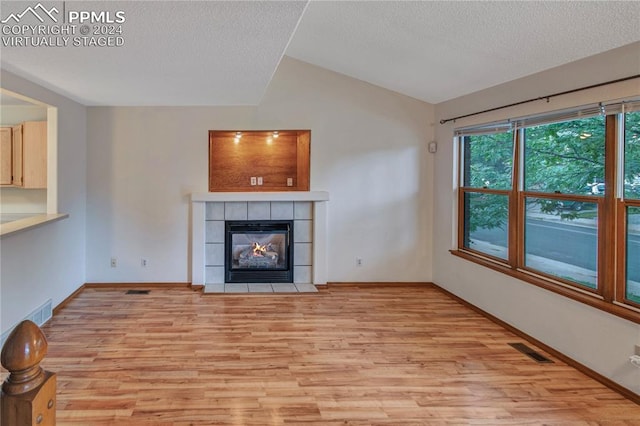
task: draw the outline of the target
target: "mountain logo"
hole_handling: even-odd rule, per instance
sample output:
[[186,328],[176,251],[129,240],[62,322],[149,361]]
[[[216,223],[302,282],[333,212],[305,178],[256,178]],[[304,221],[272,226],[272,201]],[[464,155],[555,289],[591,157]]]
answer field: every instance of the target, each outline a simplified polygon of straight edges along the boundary
[[53,13],[58,14],[59,12],[57,8],[53,7],[48,10],[39,2],[34,8],[30,6],[20,13],[12,13],[6,18],[0,21],[3,24],[5,24],[12,20],[16,23],[19,23],[26,15],[31,14],[42,23],[44,23],[44,19],[43,16],[48,16],[53,22],[57,23],[58,21]]

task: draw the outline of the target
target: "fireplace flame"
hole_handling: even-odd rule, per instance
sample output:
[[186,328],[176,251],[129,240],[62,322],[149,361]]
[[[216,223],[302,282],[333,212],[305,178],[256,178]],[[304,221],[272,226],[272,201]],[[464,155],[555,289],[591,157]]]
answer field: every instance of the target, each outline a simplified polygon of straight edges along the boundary
[[253,256],[262,257],[264,257],[264,255],[267,250],[267,245],[260,245],[259,243],[255,242],[253,244]]

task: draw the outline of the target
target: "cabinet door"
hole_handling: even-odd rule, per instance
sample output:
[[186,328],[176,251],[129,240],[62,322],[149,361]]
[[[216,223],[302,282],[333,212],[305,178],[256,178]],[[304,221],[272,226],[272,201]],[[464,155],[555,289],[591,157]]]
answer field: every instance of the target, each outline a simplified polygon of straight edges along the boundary
[[12,185],[12,127],[4,127],[0,129],[0,185]]
[[22,123],[22,186],[25,188],[47,188],[47,121],[31,121]]
[[12,184],[15,186],[23,187],[22,172],[22,125],[17,125],[12,128],[12,153],[13,163]]

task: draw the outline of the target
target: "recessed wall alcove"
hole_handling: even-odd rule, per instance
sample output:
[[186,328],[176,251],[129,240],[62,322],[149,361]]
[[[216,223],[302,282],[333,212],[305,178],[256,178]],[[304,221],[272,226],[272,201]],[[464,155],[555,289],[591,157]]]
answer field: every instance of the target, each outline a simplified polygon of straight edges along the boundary
[[227,130],[223,131],[210,130],[209,135],[209,192],[261,192],[284,191],[309,191],[310,183],[310,130],[276,130],[254,131]]

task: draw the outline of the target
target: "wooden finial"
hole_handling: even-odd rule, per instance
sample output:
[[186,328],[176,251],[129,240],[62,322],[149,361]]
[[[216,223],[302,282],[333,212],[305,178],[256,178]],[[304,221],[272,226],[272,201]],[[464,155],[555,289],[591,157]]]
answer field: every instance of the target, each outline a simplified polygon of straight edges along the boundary
[[11,373],[2,386],[3,392],[8,395],[16,395],[26,393],[41,385],[47,377],[39,364],[47,353],[48,344],[45,336],[39,327],[31,321],[26,320],[17,325],[7,339],[0,356],[0,364]]

